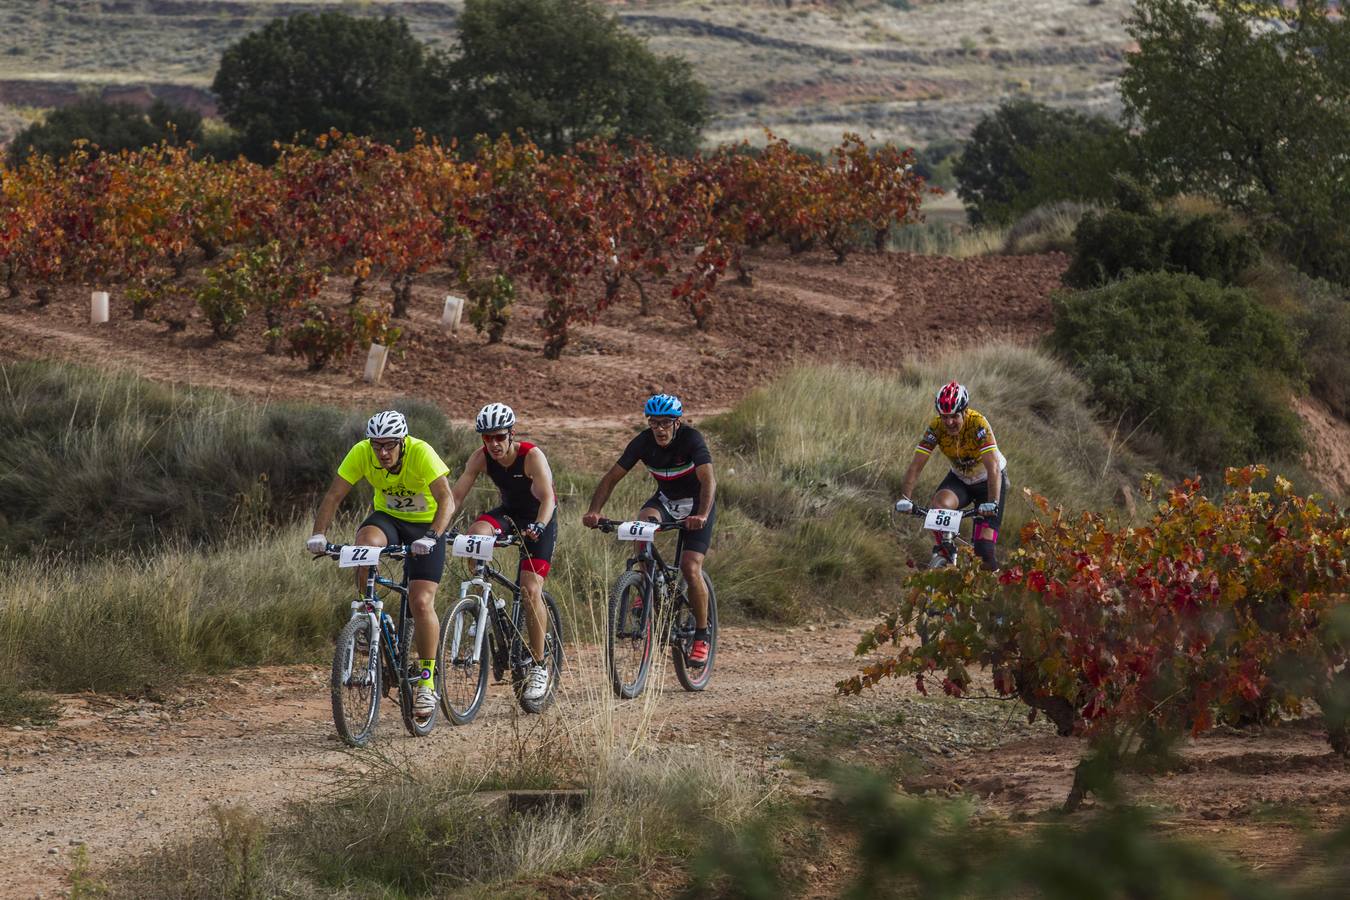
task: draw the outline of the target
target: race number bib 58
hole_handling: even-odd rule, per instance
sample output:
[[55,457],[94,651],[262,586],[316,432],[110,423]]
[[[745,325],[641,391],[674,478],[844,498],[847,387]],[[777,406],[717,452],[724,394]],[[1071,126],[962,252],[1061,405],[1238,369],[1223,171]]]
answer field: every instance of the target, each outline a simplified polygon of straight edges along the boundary
[[383,548],[374,546],[346,545],[341,548],[339,559],[339,567],[344,568],[370,566],[377,563]]
[[461,534],[455,538],[452,547],[452,556],[488,561],[492,559],[496,539],[490,535]]
[[925,528],[929,530],[950,533],[955,533],[959,531],[962,514],[959,510],[941,509],[934,508],[929,510],[925,518]]
[[616,530],[617,538],[622,541],[651,541],[657,532],[657,523],[635,521],[622,523]]

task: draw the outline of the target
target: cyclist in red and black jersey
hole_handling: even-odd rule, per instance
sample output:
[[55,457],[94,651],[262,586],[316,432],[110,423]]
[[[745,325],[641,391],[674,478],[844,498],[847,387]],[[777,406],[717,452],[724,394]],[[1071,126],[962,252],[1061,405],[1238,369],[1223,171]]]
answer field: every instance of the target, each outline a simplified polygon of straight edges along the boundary
[[656,481],[658,489],[643,505],[638,518],[651,521],[680,522],[685,530],[683,549],[679,562],[688,590],[688,596],[696,621],[696,631],[687,657],[691,666],[705,666],[709,657],[708,594],[702,575],[702,565],[709,547],[716,516],[715,503],[716,486],[711,456],[704,438],[696,429],[681,423],[682,405],[678,397],[660,394],[647,399],[644,410],[649,427],[632,439],[617,462],[605,475],[597,487],[582,521],[586,527],[597,527],[602,510],[614,487],[638,461],[643,462]]
[[[557,537],[556,501],[551,470],[543,451],[532,443],[514,440],[516,417],[511,407],[495,402],[484,407],[476,417],[476,429],[482,437],[483,446],[471,454],[461,475],[452,488],[456,508],[460,508],[479,475],[486,474],[501,492],[500,504],[478,517],[467,531],[473,534],[513,533],[518,530],[525,542],[519,577],[531,650],[536,659],[544,659],[546,615],[542,597],[543,583],[549,571]],[[527,674],[524,696],[529,700],[541,699],[547,693],[548,673],[544,666],[534,665]]]

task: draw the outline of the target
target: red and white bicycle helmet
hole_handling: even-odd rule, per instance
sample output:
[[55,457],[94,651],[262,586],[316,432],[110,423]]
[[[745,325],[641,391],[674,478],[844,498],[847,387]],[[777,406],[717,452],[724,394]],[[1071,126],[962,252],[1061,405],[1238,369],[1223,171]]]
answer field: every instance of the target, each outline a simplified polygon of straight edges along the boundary
[[968,407],[969,396],[965,386],[953,381],[940,388],[935,397],[935,409],[941,415],[952,415],[963,411]]

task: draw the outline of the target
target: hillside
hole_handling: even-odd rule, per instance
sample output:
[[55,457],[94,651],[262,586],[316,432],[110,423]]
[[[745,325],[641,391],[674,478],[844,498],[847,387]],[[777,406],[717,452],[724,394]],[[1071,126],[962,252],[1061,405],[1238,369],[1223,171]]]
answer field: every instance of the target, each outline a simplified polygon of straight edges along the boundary
[[[1067,260],[1062,254],[967,259],[897,254],[853,256],[842,268],[821,252],[793,259],[777,249],[760,252],[753,262],[755,284],[748,289],[724,283],[710,330],[702,333],[666,290],[653,290],[653,315],[643,318],[632,303],[610,308],[596,324],[581,327],[562,359],[551,363],[541,356],[540,299],[529,294],[517,308],[503,344],[490,345],[466,323],[458,334],[444,333],[437,323],[446,289],[425,278],[418,288],[399,357],[392,360],[379,388],[360,382],[364,360],[355,356],[330,372],[308,373],[302,360],[262,354],[263,341],[251,328],[234,341],[215,342],[189,299],[159,311],[160,322],[133,321],[124,300],[115,292],[113,320],[107,327],[88,324],[88,288],[69,286],[46,309],[30,305],[26,299],[0,303],[0,356],[64,359],[103,367],[128,366],[155,379],[199,383],[250,394],[301,399],[365,402],[405,393],[436,402],[454,418],[465,420],[484,403],[508,397],[527,424],[542,418],[609,418],[631,414],[639,397],[658,389],[679,393],[695,413],[731,405],[752,387],[794,364],[823,361],[893,368],[912,355],[1003,339],[1029,343],[1049,327],[1049,293],[1056,289]],[[385,303],[388,295],[372,293],[372,299]],[[330,287],[336,302],[342,288]]]
[[[880,139],[921,146],[946,138],[965,136],[981,115],[1009,95],[1025,95],[1057,105],[1110,113],[1119,108],[1115,85],[1129,40],[1121,22],[1130,5],[1124,0],[1017,0],[998,4],[977,0],[915,0],[872,4],[657,0],[613,4],[624,23],[660,52],[684,55],[712,90],[715,116],[705,136],[710,143],[758,136],[765,127],[804,145],[827,146],[845,130],[861,130]],[[90,90],[109,98],[146,102],[156,95],[212,113],[215,104],[208,90],[222,49],[274,18],[327,7],[354,14],[403,16],[420,39],[441,47],[451,42],[461,2],[306,0],[48,0],[6,4],[0,24],[0,140],[9,139],[35,109],[56,106]]]

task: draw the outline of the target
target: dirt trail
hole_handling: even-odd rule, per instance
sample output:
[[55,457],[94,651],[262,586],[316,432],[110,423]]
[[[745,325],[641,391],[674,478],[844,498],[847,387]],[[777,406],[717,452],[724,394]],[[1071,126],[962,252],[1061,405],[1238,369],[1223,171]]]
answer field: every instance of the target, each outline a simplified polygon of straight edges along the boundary
[[[56,725],[0,732],[0,838],[26,866],[7,872],[0,897],[51,897],[60,892],[74,846],[83,843],[95,864],[123,858],[208,827],[211,804],[243,804],[263,812],[278,812],[286,801],[316,797],[367,762],[343,749],[332,732],[325,670],[309,666],[265,668],[188,681],[161,699],[120,700],[92,695],[65,696]],[[982,815],[1018,819],[1056,807],[1066,795],[1081,742],[1054,737],[1043,723],[1029,725],[1017,704],[919,696],[910,684],[895,684],[856,698],[835,698],[834,682],[857,671],[852,649],[865,622],[774,630],[756,627],[725,627],[713,686],[704,694],[684,694],[668,671],[655,684],[661,692],[650,723],[657,742],[715,748],[792,790],[817,794],[825,789],[802,774],[800,760],[825,758],[888,768],[910,792],[967,793]],[[1186,764],[1172,774],[1131,779],[1130,792],[1165,811],[1165,826],[1228,846],[1246,863],[1281,866],[1293,861],[1300,838],[1295,826],[1268,819],[1270,806],[1297,804],[1329,825],[1350,811],[1350,762],[1331,755],[1316,725],[1295,723],[1284,728],[1214,732],[1185,747]],[[520,718],[506,685],[491,685],[485,708],[473,725],[458,729],[442,724],[422,743],[405,735],[394,704],[383,705],[377,748],[398,759],[417,751],[482,755],[508,744]],[[561,728],[607,707],[596,649],[582,646],[569,657],[564,696],[548,716]],[[619,732],[639,728],[640,703],[619,704],[615,714]],[[821,878],[838,876],[823,861]]]

